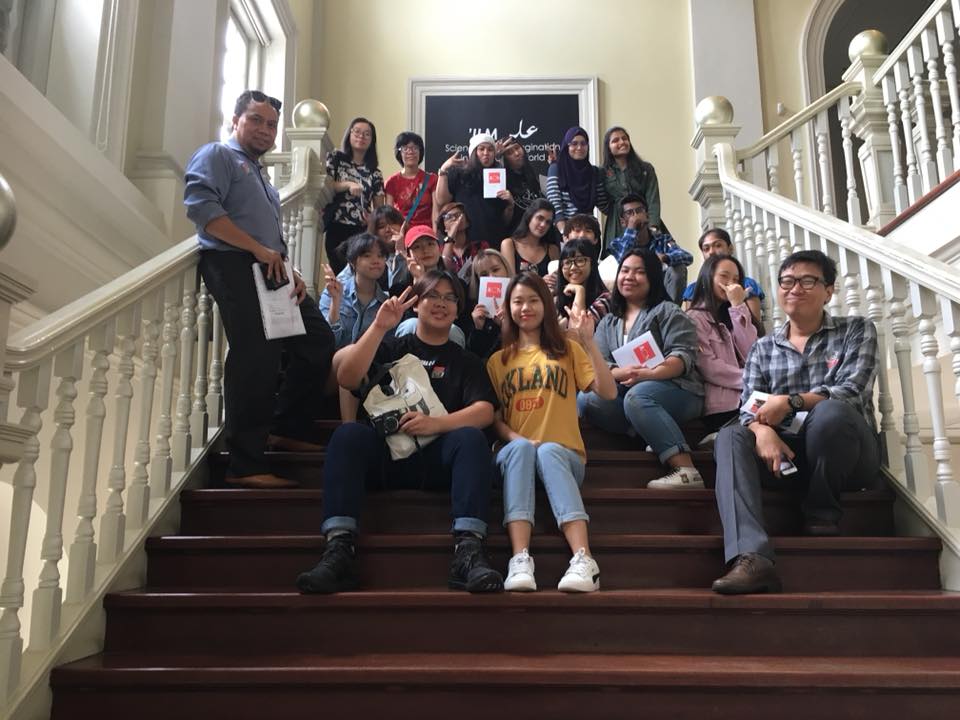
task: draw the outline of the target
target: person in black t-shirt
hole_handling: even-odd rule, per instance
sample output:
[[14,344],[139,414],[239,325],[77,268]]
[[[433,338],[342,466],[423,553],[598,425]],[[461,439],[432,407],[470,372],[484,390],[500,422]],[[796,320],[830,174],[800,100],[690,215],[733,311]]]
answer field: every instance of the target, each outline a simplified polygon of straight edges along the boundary
[[[413,287],[382,304],[373,323],[355,344],[342,349],[336,361],[338,382],[347,389],[357,390],[367,376],[374,376],[378,367],[397,360],[409,353],[419,358],[427,371],[433,389],[449,414],[437,417],[411,410],[400,418],[400,431],[413,436],[438,435],[436,439],[405,460],[392,460],[386,442],[369,423],[343,423],[330,438],[323,471],[325,519],[321,527],[328,541],[320,563],[297,578],[296,585],[304,593],[330,593],[356,589],[359,585],[356,557],[358,518],[365,489],[402,489],[451,490],[455,552],[449,575],[449,587],[474,592],[495,592],[503,590],[502,576],[488,564],[483,547],[492,481],[492,456],[482,429],[492,424],[498,400],[481,360],[449,340],[450,329],[464,303],[462,285],[450,272],[435,270],[427,272]],[[419,317],[416,334],[384,341],[384,337],[410,307],[415,307]]]

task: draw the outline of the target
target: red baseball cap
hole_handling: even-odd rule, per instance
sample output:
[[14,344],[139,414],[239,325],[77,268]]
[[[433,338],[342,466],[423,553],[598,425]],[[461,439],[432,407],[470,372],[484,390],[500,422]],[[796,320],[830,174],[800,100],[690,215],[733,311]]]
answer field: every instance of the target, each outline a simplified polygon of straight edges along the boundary
[[418,225],[410,228],[406,233],[404,239],[404,246],[406,250],[418,239],[425,236],[430,238],[437,242],[439,242],[435,231],[429,225]]

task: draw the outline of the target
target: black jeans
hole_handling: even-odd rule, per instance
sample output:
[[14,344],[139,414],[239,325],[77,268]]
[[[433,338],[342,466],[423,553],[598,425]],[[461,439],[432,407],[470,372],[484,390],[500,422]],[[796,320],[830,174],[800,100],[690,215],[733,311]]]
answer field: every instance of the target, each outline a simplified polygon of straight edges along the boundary
[[339,274],[347,264],[345,242],[350,238],[365,231],[366,227],[335,222],[331,222],[329,226],[324,228],[325,234],[324,244],[328,262],[335,274]]
[[342,529],[356,531],[365,490],[416,489],[451,492],[451,511],[454,531],[469,531],[486,536],[486,515],[489,509],[493,470],[490,448],[483,431],[472,427],[459,428],[439,436],[431,443],[410,457],[402,460],[392,460],[386,443],[369,424],[345,423],[336,429],[329,442],[323,470],[325,519],[321,528],[322,532]]
[[[252,253],[210,250],[201,252],[200,271],[208,289],[218,304],[229,348],[224,371],[225,423],[224,434],[230,457],[229,475],[239,477],[270,472],[264,454],[267,436],[272,428],[278,435],[303,439],[310,438],[315,409],[319,405],[331,364],[335,343],[332,331],[312,298],[306,297],[299,307],[306,331],[305,335],[273,340],[266,339],[251,267],[255,261]],[[288,359],[284,382],[277,393],[282,350],[287,352]]]

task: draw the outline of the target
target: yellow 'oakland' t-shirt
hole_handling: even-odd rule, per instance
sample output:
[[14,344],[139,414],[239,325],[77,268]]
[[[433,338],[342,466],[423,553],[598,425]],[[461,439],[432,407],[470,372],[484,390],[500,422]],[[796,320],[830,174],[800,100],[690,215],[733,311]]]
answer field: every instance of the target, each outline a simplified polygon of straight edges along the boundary
[[586,458],[584,444],[580,433],[576,405],[577,390],[585,390],[594,382],[595,374],[592,362],[585,350],[576,342],[567,341],[568,353],[559,359],[550,359],[538,345],[515,352],[505,366],[502,361],[502,350],[495,353],[487,362],[487,370],[500,402],[504,422],[515,432],[532,441],[558,443],[577,452],[582,458]]

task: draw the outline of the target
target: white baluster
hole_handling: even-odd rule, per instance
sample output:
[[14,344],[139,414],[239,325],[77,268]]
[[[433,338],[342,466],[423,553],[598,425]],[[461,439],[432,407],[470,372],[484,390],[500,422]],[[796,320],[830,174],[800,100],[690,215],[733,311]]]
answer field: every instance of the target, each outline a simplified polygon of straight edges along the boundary
[[113,563],[122,555],[126,528],[123,494],[126,488],[126,472],[125,467],[127,440],[130,430],[130,413],[133,395],[132,379],[134,372],[133,356],[142,325],[139,303],[122,311],[117,318],[118,348],[119,352],[118,369],[119,378],[115,393],[115,417],[112,465],[108,477],[108,493],[105,511],[101,521],[98,560],[104,563]]
[[40,454],[39,433],[43,425],[42,414],[48,405],[51,376],[50,362],[46,362],[20,374],[17,390],[17,405],[24,410],[20,423],[31,432],[24,444],[23,455],[12,478],[13,494],[9,508],[10,522],[5,574],[0,590],[0,698],[0,706],[5,705],[18,687],[23,647],[19,611],[24,605],[25,586],[23,572],[36,477],[35,464]]
[[937,170],[931,146],[927,116],[923,77],[924,65],[919,47],[914,45],[909,48],[907,53],[908,67],[913,88],[913,100],[917,119],[919,163],[923,193],[929,192],[937,183]]
[[723,195],[724,199],[724,206],[725,228],[731,236],[731,242],[733,238],[733,200],[731,196],[728,192],[724,191]]
[[218,305],[213,304],[213,336],[209,380],[209,390],[206,398],[208,413],[208,422],[211,417],[215,426],[219,426],[222,420],[223,404],[222,390],[223,368],[223,338],[224,340],[222,321]]
[[950,349],[952,357],[952,369],[955,376],[954,395],[960,400],[960,309],[956,304],[945,298],[940,297],[940,301],[944,327],[944,331],[950,339]]
[[173,471],[185,471],[190,461],[191,437],[189,419],[191,408],[191,386],[190,379],[192,370],[194,341],[196,336],[195,292],[196,286],[194,277],[184,279],[180,318],[180,357],[179,392],[177,398],[172,443]]
[[779,183],[779,161],[777,144],[773,144],[764,151],[765,160],[767,171],[768,189],[775,194],[780,194]]
[[209,417],[206,403],[207,387],[208,353],[210,328],[210,297],[205,285],[201,281],[198,295],[197,332],[197,372],[193,390],[193,405],[190,420],[191,435],[194,447],[203,447],[207,438]]
[[[761,285],[765,289],[771,285],[767,256],[767,249],[766,236],[762,222],[763,212],[759,207],[752,208],[753,216],[754,254],[756,258],[756,275],[752,275]],[[771,301],[774,296],[765,291],[766,296],[771,299],[770,306],[762,308],[764,312],[762,316],[767,322],[771,322],[775,328],[778,324],[774,315],[777,309],[777,305]]]
[[74,402],[77,396],[76,382],[82,377],[83,361],[83,341],[79,340],[57,353],[53,367],[54,375],[61,380],[55,393],[59,401],[54,412],[54,420],[57,426],[51,442],[50,482],[45,529],[41,553],[42,566],[38,586],[32,596],[30,631],[30,650],[44,650],[50,647],[59,632],[62,592],[58,566],[63,553],[63,539],[62,532],[65,496],[73,444],[71,430],[75,422]]
[[[835,282],[834,291],[827,305],[827,309],[835,318],[843,315],[842,285]],[[821,236],[820,241],[820,250],[832,259],[839,264],[839,249],[836,244]]]
[[149,476],[149,468],[151,453],[150,437],[158,364],[159,347],[157,342],[161,331],[160,323],[162,318],[162,294],[158,291],[144,298],[141,303],[141,313],[143,324],[143,342],[141,350],[142,363],[141,380],[141,396],[138,438],[134,453],[134,465],[126,503],[126,514],[128,527],[132,529],[141,529],[148,518],[150,497]]
[[933,292],[916,284],[910,283],[911,299],[915,314],[919,319],[920,347],[923,358],[922,366],[926,381],[933,434],[933,454],[936,467],[936,481],[935,490],[937,514],[940,520],[949,527],[957,526],[960,521],[960,491],[954,479],[951,466],[950,442],[947,436],[941,380],[941,369],[935,319],[938,308],[937,298]]
[[168,494],[171,480],[172,464],[170,439],[172,434],[172,411],[177,352],[177,335],[178,303],[180,295],[182,278],[168,284],[164,289],[164,324],[162,332],[162,344],[160,353],[162,378],[160,397],[160,413],[158,420],[154,454],[149,472],[151,497],[164,498]]
[[945,77],[950,101],[952,133],[952,153],[954,158],[960,158],[960,91],[958,91],[958,80],[953,43],[955,36],[955,31],[951,11],[944,9],[937,14],[936,23],[937,36],[944,59]]
[[921,38],[923,55],[926,61],[932,110],[934,117],[937,148],[936,154],[938,177],[939,181],[943,181],[953,173],[953,154],[948,139],[948,130],[946,126],[941,93],[941,85],[938,59],[940,50],[937,39],[936,30],[932,27],[928,27],[922,34]]
[[746,266],[746,270],[748,275],[760,281],[757,271],[756,252],[754,241],[754,229],[750,206],[746,202],[741,200],[742,236],[743,234],[743,253],[741,257]]
[[779,273],[779,264],[783,262],[791,253],[791,246],[789,237],[791,233],[791,226],[788,222],[779,217],[775,217],[774,220],[775,233],[777,242],[778,275]]
[[294,266],[299,268],[302,264],[303,242],[304,212],[303,203],[302,199],[296,203],[294,229],[294,235],[296,243],[296,247],[291,249],[291,258]]
[[850,97],[842,97],[838,105],[838,113],[841,130],[847,194],[846,205],[848,222],[855,225],[862,225],[860,202],[857,191],[851,126]]
[[746,264],[746,251],[744,241],[744,230],[743,217],[738,203],[734,199],[731,204],[733,211],[732,238],[735,248],[736,256],[742,259]]
[[903,438],[897,431],[893,413],[894,405],[890,389],[888,343],[887,345],[888,325],[884,310],[883,278],[880,266],[860,256],[860,268],[866,287],[867,317],[876,325],[879,363],[877,378],[878,394],[877,408],[880,414],[879,426],[881,443],[887,467],[895,477],[902,477],[903,469]]
[[[766,270],[771,288],[776,287],[780,260],[777,234],[774,227],[773,216],[769,213],[763,212],[766,259]],[[779,303],[772,303],[772,317],[774,326],[780,326],[784,321],[785,317]]]
[[922,195],[917,157],[914,145],[910,97],[912,86],[909,76],[906,62],[900,61],[894,67],[894,77],[900,104],[902,130],[907,169],[907,188],[909,204],[913,204]]
[[894,338],[894,353],[896,358],[900,384],[903,413],[903,430],[906,437],[904,463],[907,487],[922,504],[933,494],[933,482],[927,470],[927,463],[919,434],[919,420],[917,415],[912,373],[910,323],[907,317],[907,284],[903,278],[884,269],[883,274],[885,289],[890,302],[889,309],[891,321],[891,328]]
[[115,322],[110,320],[93,329],[88,336],[88,349],[94,353],[91,361],[92,373],[89,383],[89,395],[86,413],[84,448],[81,488],[77,509],[78,522],[69,555],[66,602],[81,602],[93,586],[97,552],[94,518],[97,514],[97,487],[106,408],[104,399],[108,391],[109,356],[115,345]]
[[909,206],[904,171],[904,166],[901,154],[900,132],[897,111],[898,100],[894,80],[890,74],[883,78],[882,84],[884,100],[887,112],[888,125],[891,144],[891,150],[893,166],[895,211],[900,214]]
[[815,122],[815,133],[817,149],[817,157],[820,174],[821,196],[821,210],[828,215],[835,215],[832,196],[834,186],[832,168],[829,153],[829,130],[827,113],[825,109],[817,115]]
[[800,133],[796,130],[790,133],[791,152],[794,182],[797,203],[803,205],[804,201],[803,171],[802,164],[802,149]]
[[[842,280],[844,295],[844,301],[847,308],[847,316],[858,317],[863,315],[861,308],[860,283],[859,275],[860,271],[859,257],[854,252],[840,247],[839,252],[839,260],[838,267]],[[840,288],[836,288],[835,292],[839,292]]]

